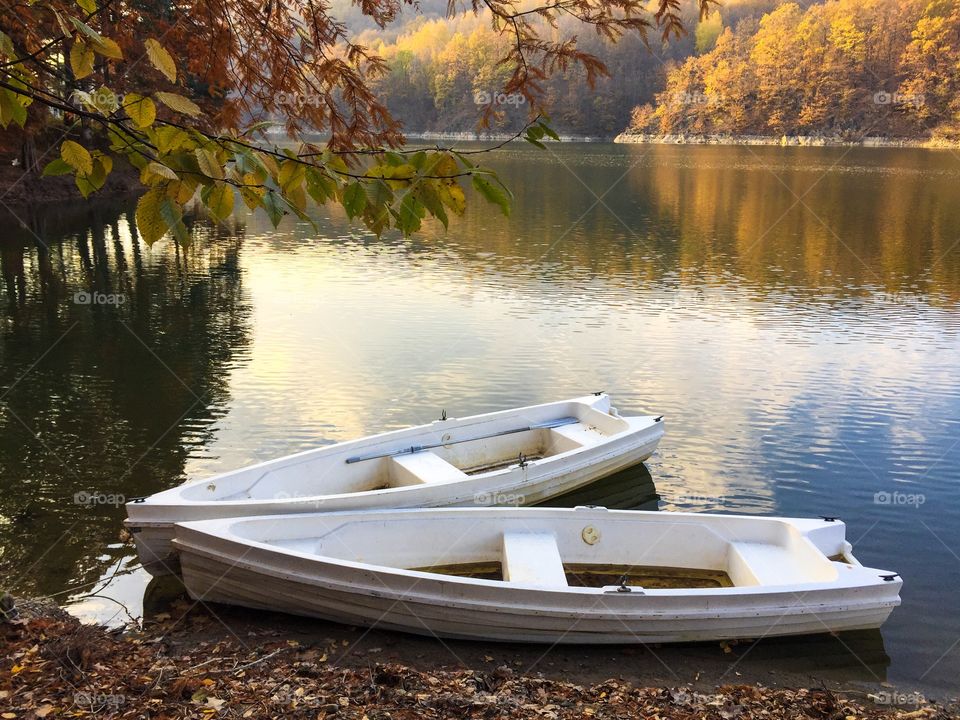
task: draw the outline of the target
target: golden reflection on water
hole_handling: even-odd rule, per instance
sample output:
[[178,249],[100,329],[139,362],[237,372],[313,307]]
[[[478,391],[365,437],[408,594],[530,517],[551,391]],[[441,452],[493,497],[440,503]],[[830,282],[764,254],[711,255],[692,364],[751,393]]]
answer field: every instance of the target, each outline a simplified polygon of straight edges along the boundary
[[[133,497],[259,460],[439,417],[465,415],[607,389],[622,412],[666,414],[667,436],[648,466],[664,509],[841,516],[848,520],[862,559],[903,571],[943,568],[954,559],[929,555],[931,528],[946,546],[960,546],[960,503],[957,498],[960,329],[960,203],[956,203],[960,162],[949,153],[828,149],[577,146],[513,151],[495,162],[517,196],[509,220],[475,203],[446,233],[431,225],[416,239],[374,238],[351,227],[335,209],[317,211],[322,233],[288,218],[277,232],[259,215],[218,231],[198,222],[199,241],[187,251],[166,242],[143,248],[129,224],[132,203],[107,203],[26,217],[30,230],[12,229],[0,246],[0,393],[11,412],[0,412],[0,464],[11,487],[0,496],[0,568],[25,592],[63,592],[98,580],[129,554],[116,540],[123,509],[74,506],[74,493],[100,489]],[[937,612],[938,601],[921,576],[907,579],[915,610],[897,614],[886,633],[899,653],[943,654],[937,636],[913,650],[914,619]],[[873,494],[893,487],[923,491],[929,502],[913,516],[873,504]],[[76,305],[74,292],[123,293],[127,301],[115,308]],[[144,584],[133,575],[113,586],[121,596]],[[956,618],[937,616],[940,626],[960,632]],[[90,613],[109,612],[107,603],[87,601]],[[71,528],[54,554],[41,554]]]

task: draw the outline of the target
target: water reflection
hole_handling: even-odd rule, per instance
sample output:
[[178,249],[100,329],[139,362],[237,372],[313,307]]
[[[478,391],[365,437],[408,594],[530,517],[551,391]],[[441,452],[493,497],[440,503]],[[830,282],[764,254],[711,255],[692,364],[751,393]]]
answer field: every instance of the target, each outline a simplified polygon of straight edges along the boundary
[[[129,224],[130,203],[109,203],[35,212],[21,229],[10,219],[0,247],[0,484],[0,569],[6,584],[21,592],[74,593],[119,571],[109,586],[126,599],[139,598],[147,580],[129,569],[130,551],[116,540],[123,509],[73,504],[75,492],[142,495],[194,478],[319,445],[433,420],[443,409],[460,416],[607,389],[622,412],[665,414],[666,436],[649,465],[661,509],[797,515],[840,514],[863,562],[904,573],[904,603],[883,630],[895,680],[946,688],[960,667],[960,618],[943,605],[943,593],[960,590],[960,445],[960,247],[959,164],[951,153],[802,148],[618,147],[593,145],[511,151],[496,163],[518,198],[509,221],[476,205],[446,233],[433,226],[415,240],[376,239],[351,227],[336,210],[318,211],[322,233],[290,218],[276,231],[257,215],[230,232],[195,224],[198,244],[187,252],[169,243],[143,248]],[[641,477],[620,487],[612,479],[599,498],[567,498],[573,504],[641,505],[654,492]],[[81,291],[124,296],[123,304],[76,305],[72,296]],[[93,598],[78,607],[92,616],[109,617],[118,611],[107,599]],[[924,504],[900,505],[876,501],[895,491],[924,496]]]
[[185,479],[184,466],[191,446],[210,442],[213,424],[229,402],[226,371],[243,357],[248,344],[249,308],[243,299],[239,264],[241,237],[233,232],[204,230],[195,249],[186,252],[174,245],[149,251],[139,243],[131,223],[132,203],[104,203],[2,218],[9,230],[0,248],[4,282],[4,321],[0,327],[0,464],[5,480],[0,499],[0,562],[5,586],[31,594],[60,593],[68,586],[90,584],[129,553],[118,541],[123,498],[146,494]]

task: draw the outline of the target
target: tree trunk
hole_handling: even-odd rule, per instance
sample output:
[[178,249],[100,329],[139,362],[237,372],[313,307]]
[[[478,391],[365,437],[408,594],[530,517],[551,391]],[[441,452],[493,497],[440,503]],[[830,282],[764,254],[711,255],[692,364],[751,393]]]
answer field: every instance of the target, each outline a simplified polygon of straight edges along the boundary
[[40,170],[38,162],[38,158],[35,139],[33,135],[29,134],[25,136],[21,145],[20,156],[20,163],[25,173],[33,175],[39,174]]

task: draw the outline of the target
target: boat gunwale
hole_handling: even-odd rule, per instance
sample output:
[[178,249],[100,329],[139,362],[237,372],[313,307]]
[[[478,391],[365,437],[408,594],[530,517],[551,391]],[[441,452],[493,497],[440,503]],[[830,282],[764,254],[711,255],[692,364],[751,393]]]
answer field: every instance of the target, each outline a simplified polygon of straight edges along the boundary
[[[297,577],[304,581],[322,579],[321,575],[278,570],[268,562],[250,562],[250,550],[255,549],[268,556],[291,557],[321,568],[343,568],[357,572],[375,573],[398,579],[404,578],[425,581],[508,591],[530,591],[579,595],[605,595],[663,597],[745,596],[782,593],[798,594],[822,591],[864,589],[889,585],[895,587],[902,586],[902,577],[891,571],[830,560],[793,521],[803,518],[791,518],[711,513],[670,513],[670,518],[656,521],[670,527],[681,525],[704,525],[695,521],[702,518],[740,518],[775,523],[793,530],[814,547],[833,566],[845,568],[847,573],[838,571],[835,580],[775,585],[745,585],[716,588],[683,588],[649,589],[637,586],[628,593],[619,591],[616,585],[596,587],[551,586],[445,575],[352,560],[302,551],[240,536],[227,527],[227,533],[219,534],[194,526],[201,525],[237,524],[250,521],[275,522],[313,516],[315,512],[295,515],[244,517],[191,521],[175,524],[179,528],[213,541],[247,549],[239,558],[233,558],[212,548],[193,545],[179,531],[171,543],[181,554],[186,546],[189,551],[239,564],[255,565],[266,574],[278,577]],[[379,509],[377,510],[322,513],[327,520],[336,515],[353,516],[370,516],[357,519],[372,521],[372,516],[411,512],[403,509]],[[501,508],[465,507],[461,508],[442,508],[439,512],[458,513],[499,513]],[[663,518],[665,514],[657,511],[610,510],[595,508],[606,519],[609,513],[641,513],[645,516]],[[545,508],[534,512],[553,513],[567,511],[579,512],[587,508]],[[317,536],[317,540],[332,534],[349,523],[342,523]],[[894,580],[889,582],[882,579],[886,575],[895,575]],[[374,593],[391,587],[371,588]],[[851,549],[845,556],[855,560]]]
[[[439,501],[445,505],[466,501],[475,494],[469,487],[487,482],[500,476],[514,478],[516,467],[511,467],[449,481],[426,484],[407,485],[387,488],[320,495],[309,495],[280,498],[244,498],[233,500],[198,500],[183,498],[182,492],[204,482],[213,482],[218,479],[256,466],[249,466],[216,476],[193,481],[152,495],[139,502],[127,502],[128,516],[124,523],[137,527],[148,525],[172,525],[175,521],[139,521],[129,517],[129,508],[160,510],[182,507],[202,507],[231,508],[258,505],[268,508],[286,505],[316,505],[313,511],[321,511],[321,505],[326,502],[333,503],[358,496],[369,497],[393,497],[406,491],[410,494],[429,488],[452,486],[463,488],[463,493],[452,498],[446,497]],[[638,448],[650,443],[654,446],[646,456],[652,454],[663,435],[663,422],[653,420],[654,416],[623,416],[626,420],[650,418],[649,424],[639,428],[631,428],[609,436],[592,446],[575,448],[530,462],[527,466],[545,470],[532,480],[543,480],[549,478],[549,467],[577,455],[585,460],[561,468],[564,474],[570,474],[630,451],[618,449],[597,455],[618,441],[643,434],[658,428],[662,431],[656,437],[636,444]],[[511,492],[532,479],[528,477],[496,487],[488,488],[484,491],[493,494]]]

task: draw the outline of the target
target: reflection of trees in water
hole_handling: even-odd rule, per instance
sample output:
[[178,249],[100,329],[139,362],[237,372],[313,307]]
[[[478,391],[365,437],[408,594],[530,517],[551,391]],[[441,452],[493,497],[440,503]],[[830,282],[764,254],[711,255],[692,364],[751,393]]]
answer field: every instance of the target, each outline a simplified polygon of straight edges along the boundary
[[[19,212],[26,228],[13,218],[2,218],[9,230],[0,248],[3,292],[0,296],[0,471],[4,479],[0,502],[0,580],[25,593],[51,592],[101,576],[124,515],[123,506],[75,504],[76,492],[133,498],[183,481],[185,459],[191,448],[204,445],[227,401],[229,367],[242,360],[249,341],[249,309],[243,299],[239,233],[193,223],[195,242],[188,250],[166,242],[149,249],[141,245],[131,222],[135,202],[129,200]],[[88,304],[77,303],[75,293],[87,293],[81,300],[98,297]]]
[[[632,146],[612,151],[601,146],[584,145],[541,152],[520,149],[490,159],[514,194],[516,213],[507,221],[474,206],[452,223],[449,234],[434,226],[402,246],[404,252],[434,254],[457,252],[461,272],[485,279],[498,270],[505,284],[535,281],[569,287],[595,278],[605,287],[747,285],[758,295],[789,292],[793,301],[820,303],[879,292],[891,295],[927,295],[931,304],[960,302],[960,248],[955,247],[960,219],[960,204],[949,202],[958,178],[954,157],[937,151],[822,148]],[[344,234],[347,221],[331,216],[329,233]]]

